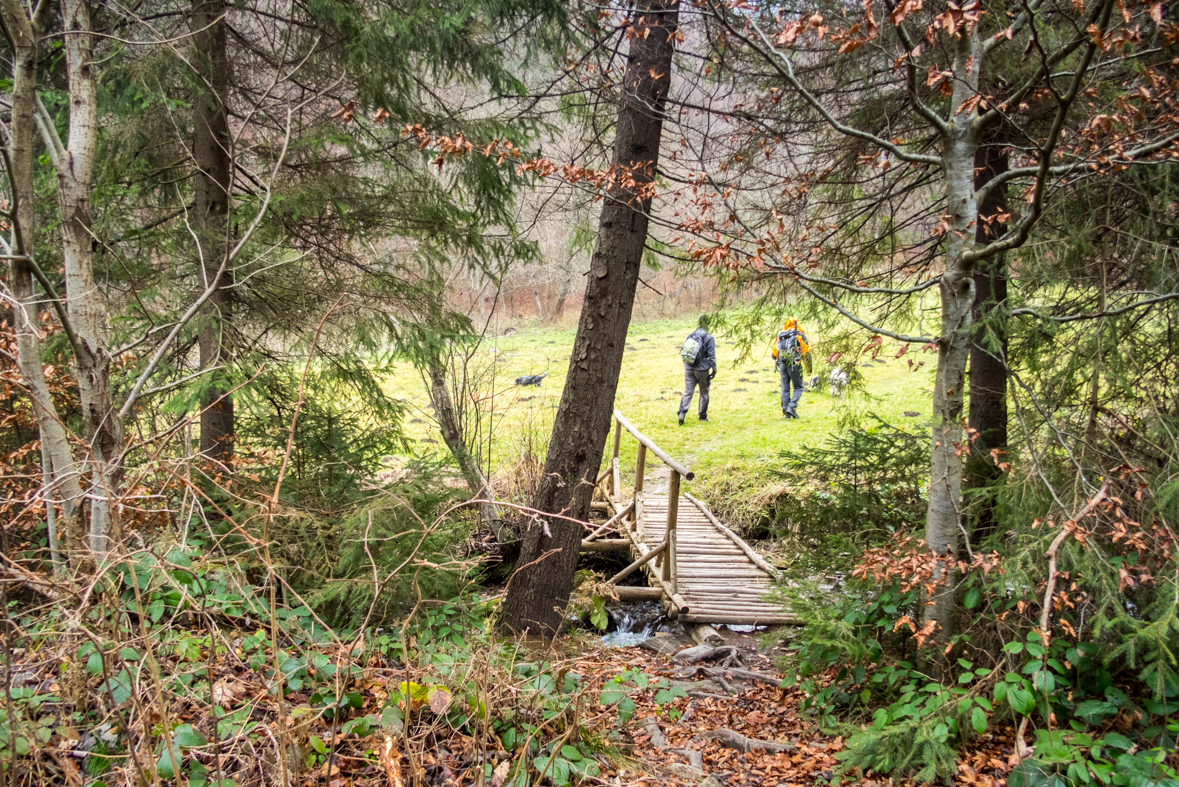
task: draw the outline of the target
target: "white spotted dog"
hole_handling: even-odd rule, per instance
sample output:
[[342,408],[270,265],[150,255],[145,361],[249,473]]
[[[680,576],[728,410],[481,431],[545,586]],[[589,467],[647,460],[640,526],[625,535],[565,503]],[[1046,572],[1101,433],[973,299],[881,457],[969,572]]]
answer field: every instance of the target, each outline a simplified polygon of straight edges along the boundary
[[848,384],[848,376],[845,370],[836,368],[830,372],[828,380],[829,388],[831,396],[836,397],[842,397],[845,390]]

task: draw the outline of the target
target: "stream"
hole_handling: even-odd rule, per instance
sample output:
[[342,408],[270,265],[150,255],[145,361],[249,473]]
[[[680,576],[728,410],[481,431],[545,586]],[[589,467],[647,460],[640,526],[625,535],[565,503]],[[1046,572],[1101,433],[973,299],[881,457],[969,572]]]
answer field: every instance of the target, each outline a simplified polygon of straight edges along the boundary
[[[610,623],[608,631],[600,638],[603,645],[617,647],[626,647],[636,645],[661,632],[668,632],[688,636],[687,632],[681,624],[668,620],[659,602],[651,601],[642,601],[616,604],[607,607]],[[743,625],[730,625],[722,627],[734,632],[749,634],[765,630],[765,626]]]
[[603,645],[619,647],[636,645],[661,631],[671,631],[673,626],[682,631],[682,627],[667,620],[660,603],[655,601],[640,601],[607,606],[607,610],[610,620],[608,632],[601,637]]

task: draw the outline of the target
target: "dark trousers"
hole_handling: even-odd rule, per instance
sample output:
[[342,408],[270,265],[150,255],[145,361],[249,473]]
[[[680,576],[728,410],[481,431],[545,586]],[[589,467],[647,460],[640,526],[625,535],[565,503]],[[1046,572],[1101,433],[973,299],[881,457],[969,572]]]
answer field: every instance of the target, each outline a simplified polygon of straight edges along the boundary
[[699,385],[700,391],[698,410],[699,418],[706,419],[709,401],[709,389],[710,385],[709,370],[696,370],[686,367],[684,371],[684,392],[678,413],[679,417],[683,418],[689,410],[696,386]]
[[781,405],[783,412],[796,409],[797,405],[801,398],[803,391],[803,379],[801,366],[796,364],[791,365],[781,364],[779,368],[781,379]]

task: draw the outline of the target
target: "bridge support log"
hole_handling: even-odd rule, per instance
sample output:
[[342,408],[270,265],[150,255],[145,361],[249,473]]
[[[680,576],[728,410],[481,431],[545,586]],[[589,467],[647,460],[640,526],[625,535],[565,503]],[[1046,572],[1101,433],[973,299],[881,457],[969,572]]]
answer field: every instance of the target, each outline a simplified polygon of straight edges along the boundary
[[659,588],[655,588],[639,586],[615,586],[614,591],[620,601],[659,601],[663,596],[663,591]]
[[668,557],[663,561],[662,572],[662,580],[670,585],[672,594],[677,593],[677,535],[676,531],[680,485],[680,473],[673,467],[670,478],[666,532],[666,540],[668,544]]
[[640,568],[659,555],[668,547],[666,541],[656,547],[608,580],[607,584],[614,585],[627,577],[635,571]]
[[584,539],[582,543],[593,541],[614,525],[634,509],[635,504],[632,502],[621,511]]
[[581,544],[581,552],[622,552],[627,551],[631,548],[631,543],[629,539],[598,539],[593,541],[587,540],[583,540]]
[[693,640],[700,644],[705,644],[713,646],[723,645],[724,641],[720,634],[713,626],[707,624],[689,625],[688,630]]

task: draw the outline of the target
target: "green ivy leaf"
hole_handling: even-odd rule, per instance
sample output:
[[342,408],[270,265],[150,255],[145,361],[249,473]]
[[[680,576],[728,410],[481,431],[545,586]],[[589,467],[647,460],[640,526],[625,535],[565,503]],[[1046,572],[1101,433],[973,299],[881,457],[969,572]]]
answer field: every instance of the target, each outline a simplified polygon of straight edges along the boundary
[[173,740],[175,745],[184,748],[189,748],[202,746],[206,744],[207,740],[203,734],[198,731],[190,724],[184,724],[177,727],[173,733]]
[[98,652],[94,652],[89,657],[87,661],[87,670],[90,674],[95,675],[101,674],[103,660],[101,654]]
[[614,704],[622,700],[627,695],[628,690],[620,685],[615,683],[608,683],[602,690],[599,695],[599,705],[606,706]]
[[1046,693],[1050,693],[1054,691],[1056,687],[1055,679],[1051,672],[1044,670],[1039,670],[1033,677],[1033,684],[1037,689]]
[[606,598],[602,596],[595,595],[593,598],[593,609],[590,616],[591,623],[598,629],[604,631],[608,625],[608,618],[605,607]]
[[176,773],[179,769],[179,763],[174,756],[174,752],[165,745],[157,762],[157,769],[160,777],[170,779],[175,777]]
[[1016,712],[1022,715],[1028,715],[1035,709],[1035,700],[1034,696],[1030,691],[1018,686],[1012,686],[1009,692],[1008,699],[1011,706]]
[[1123,735],[1115,732],[1111,732],[1104,735],[1103,742],[1107,745],[1123,750],[1128,750],[1134,747],[1133,742]]
[[980,735],[984,733],[987,727],[987,720],[986,715],[981,707],[976,706],[972,709],[971,720],[972,726],[975,732]]
[[963,603],[966,609],[973,609],[978,606],[981,600],[981,591],[976,587],[972,587],[966,592]]

